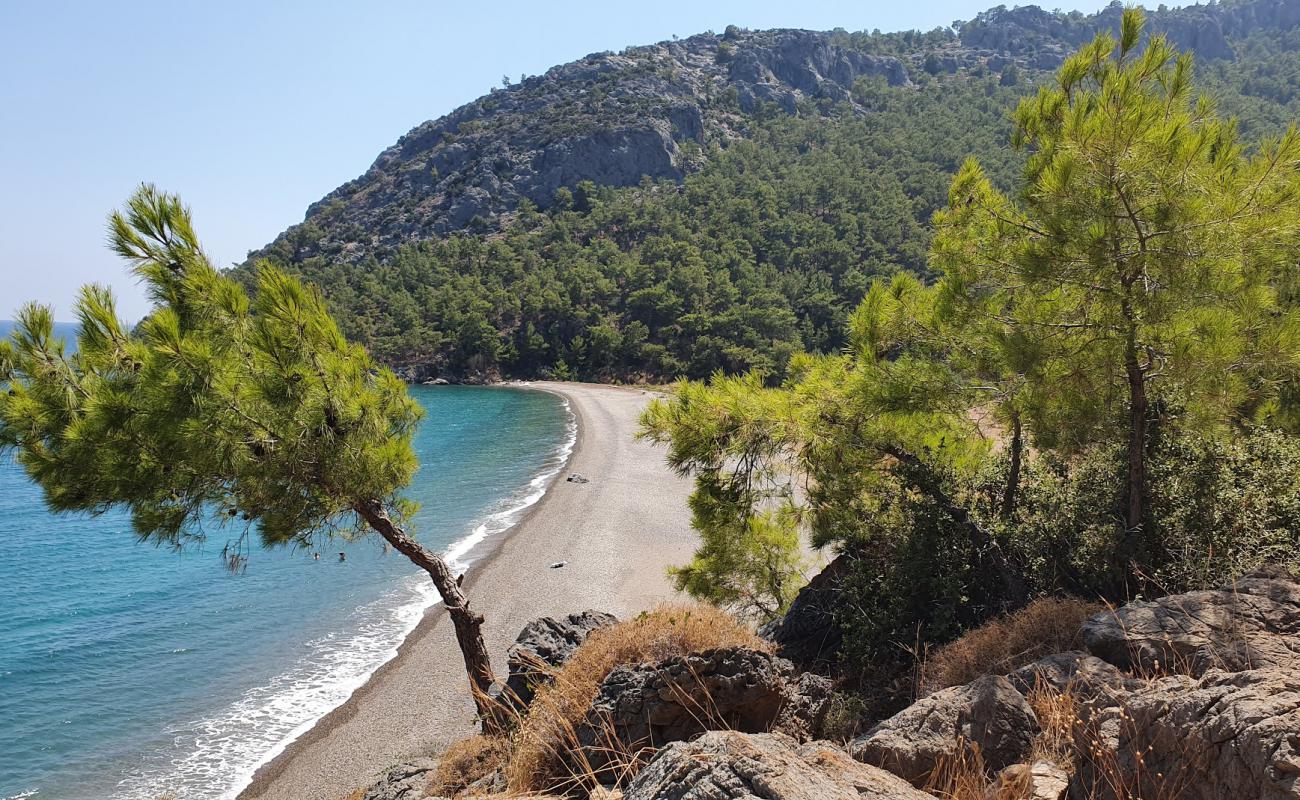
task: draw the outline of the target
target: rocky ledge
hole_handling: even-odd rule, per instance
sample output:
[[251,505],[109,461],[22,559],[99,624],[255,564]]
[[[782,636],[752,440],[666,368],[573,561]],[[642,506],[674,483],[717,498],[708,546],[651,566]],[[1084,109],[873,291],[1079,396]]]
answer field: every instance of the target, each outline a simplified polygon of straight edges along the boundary
[[[601,685],[580,729],[575,757],[599,775],[613,735],[619,747],[649,753],[638,772],[601,775],[607,785],[572,795],[600,800],[801,800],[851,798],[921,798],[953,764],[976,764],[996,796],[1051,800],[1130,800],[1137,797],[1212,799],[1300,800],[1300,582],[1287,573],[1263,570],[1222,589],[1185,593],[1105,611],[1085,621],[1081,638],[1088,649],[1050,655],[1005,675],[990,675],[933,693],[843,745],[822,740],[832,684],[778,656],[746,647],[723,648],[614,669]],[[512,654],[512,667],[557,669],[590,632],[612,621],[607,615],[587,612],[562,620],[544,619],[527,626]],[[423,800],[429,764],[411,763],[391,771],[365,795],[366,800]],[[457,797],[508,797],[503,776],[494,772]],[[792,625],[800,644],[809,640],[807,626]],[[1054,747],[1041,746],[1047,728],[1053,729]],[[825,580],[810,591],[825,592]],[[1046,707],[1054,718],[1039,718]]]

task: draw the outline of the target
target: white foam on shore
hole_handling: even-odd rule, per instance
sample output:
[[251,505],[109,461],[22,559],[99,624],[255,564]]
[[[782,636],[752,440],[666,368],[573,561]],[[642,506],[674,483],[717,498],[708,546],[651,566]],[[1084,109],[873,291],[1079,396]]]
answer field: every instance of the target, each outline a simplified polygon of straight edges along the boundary
[[[398,654],[398,648],[438,599],[437,591],[421,573],[406,578],[399,589],[353,612],[347,633],[333,633],[308,644],[309,654],[290,670],[244,693],[238,701],[214,715],[171,731],[178,754],[156,765],[152,764],[119,783],[112,800],[149,800],[170,794],[193,800],[232,800],[249,785],[255,772],[278,755],[359,689],[380,667]],[[477,546],[510,530],[545,494],[549,484],[566,465],[577,440],[577,422],[567,398],[561,398],[567,419],[565,437],[523,491],[502,500],[500,509],[489,514],[470,534],[453,543],[443,554],[454,570],[465,570],[474,564]]]

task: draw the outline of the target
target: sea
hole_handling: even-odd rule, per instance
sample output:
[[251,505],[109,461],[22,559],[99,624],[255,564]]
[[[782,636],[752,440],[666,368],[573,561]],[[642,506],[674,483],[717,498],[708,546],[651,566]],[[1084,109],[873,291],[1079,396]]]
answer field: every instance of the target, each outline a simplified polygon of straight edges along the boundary
[[[233,575],[222,566],[220,539],[180,552],[137,542],[124,515],[53,515],[11,455],[0,455],[0,798],[7,800],[133,800],[234,798],[258,768],[345,699],[388,659],[438,597],[426,577],[374,535],[352,541],[326,540],[306,549],[254,550],[245,570]],[[545,392],[497,387],[415,386],[411,391],[427,412],[413,441],[421,466],[407,494],[422,505],[409,528],[425,545],[445,553],[458,570],[471,566],[541,498],[550,480],[563,468],[576,436],[575,423],[563,399]],[[71,325],[57,331],[71,337]]]

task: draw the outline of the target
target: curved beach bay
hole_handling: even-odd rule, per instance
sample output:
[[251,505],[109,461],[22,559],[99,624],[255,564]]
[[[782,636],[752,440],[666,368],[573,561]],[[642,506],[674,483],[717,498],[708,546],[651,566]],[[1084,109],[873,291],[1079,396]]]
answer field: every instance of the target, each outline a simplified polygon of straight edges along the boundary
[[[675,595],[664,569],[689,557],[694,545],[686,502],[691,482],[674,474],[664,463],[664,452],[634,438],[638,416],[653,395],[640,389],[581,384],[539,383],[530,386],[564,395],[578,422],[578,434],[569,465],[492,555],[480,557],[466,579],[470,600],[486,616],[485,635],[498,671],[505,669],[504,652],[523,625],[537,617],[594,608],[627,617]],[[239,800],[338,800],[405,758],[435,751],[475,731],[463,665],[449,621],[436,605],[403,644],[397,656],[374,673],[365,685],[257,772]],[[589,483],[569,483],[563,478],[573,471],[588,477]],[[568,562],[562,569],[549,568],[558,561]]]

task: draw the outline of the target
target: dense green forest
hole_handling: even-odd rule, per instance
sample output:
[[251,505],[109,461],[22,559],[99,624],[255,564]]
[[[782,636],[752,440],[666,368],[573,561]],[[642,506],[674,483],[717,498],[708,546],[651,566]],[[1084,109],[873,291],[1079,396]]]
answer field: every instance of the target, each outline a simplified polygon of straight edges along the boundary
[[[1011,108],[1051,74],[1011,66],[997,73],[977,65],[954,72],[915,69],[912,84],[891,86],[882,77],[858,78],[851,103],[806,99],[793,115],[767,105],[745,115],[746,135],[707,147],[705,168],[680,182],[644,180],[640,186],[617,190],[585,183],[560,193],[544,213],[525,205],[499,233],[457,233],[404,246],[391,253],[353,263],[319,256],[295,262],[295,242],[320,234],[309,221],[267,251],[267,256],[321,286],[346,334],[394,366],[423,365],[412,375],[551,377],[608,380],[656,380],[758,369],[779,378],[793,352],[835,352],[843,346],[847,314],[863,297],[871,278],[906,270],[927,276],[931,215],[943,205],[951,177],[967,156],[977,157],[996,185],[1006,187],[1021,165],[1009,142]],[[1235,43],[1239,58],[1199,63],[1197,78],[1248,136],[1279,132],[1300,108],[1300,31],[1256,33]],[[891,51],[908,45],[896,35],[881,35],[878,50]]]

